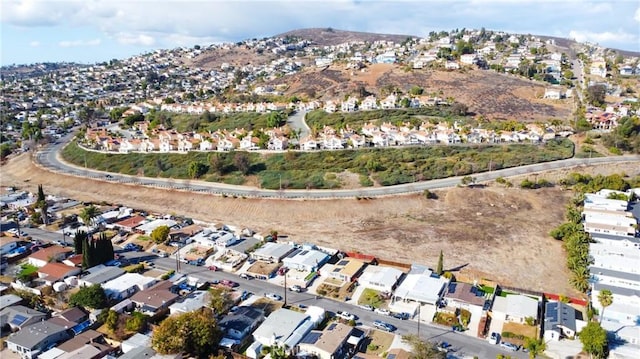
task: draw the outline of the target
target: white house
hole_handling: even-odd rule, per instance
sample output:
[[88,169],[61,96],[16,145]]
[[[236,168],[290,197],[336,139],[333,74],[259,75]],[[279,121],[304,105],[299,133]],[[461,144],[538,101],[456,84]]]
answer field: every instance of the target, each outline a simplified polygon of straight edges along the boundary
[[125,273],[124,275],[109,281],[103,284],[103,287],[108,298],[118,300],[122,300],[127,298],[139,291],[147,289],[154,285],[158,280],[154,278],[147,277],[137,273]]
[[394,300],[410,301],[436,306],[443,294],[444,289],[449,280],[434,274],[431,270],[424,266],[413,264],[409,273],[405,277],[403,281],[399,284],[394,293]]
[[327,254],[311,247],[304,246],[301,248],[297,248],[282,259],[283,266],[292,269],[302,271],[311,272],[315,271],[328,261],[331,257]]
[[383,292],[393,292],[398,282],[402,277],[404,273],[398,269],[391,267],[368,265],[358,279],[358,282],[361,286]]
[[505,297],[497,296],[494,300],[492,310],[492,317],[503,321],[521,323],[526,323],[526,318],[532,318],[537,322],[538,320],[539,304],[538,300],[524,295],[512,294]]

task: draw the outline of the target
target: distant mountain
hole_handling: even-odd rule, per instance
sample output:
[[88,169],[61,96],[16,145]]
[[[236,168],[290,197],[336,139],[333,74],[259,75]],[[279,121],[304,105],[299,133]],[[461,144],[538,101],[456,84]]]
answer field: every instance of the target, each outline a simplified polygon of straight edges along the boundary
[[277,35],[274,37],[280,37],[293,36],[308,40],[319,46],[331,46],[353,41],[366,41],[371,42],[384,40],[385,41],[392,41],[400,43],[410,37],[418,37],[413,35],[383,34],[372,33],[351,31],[339,30],[331,28],[308,28],[306,29],[302,29],[294,30]]

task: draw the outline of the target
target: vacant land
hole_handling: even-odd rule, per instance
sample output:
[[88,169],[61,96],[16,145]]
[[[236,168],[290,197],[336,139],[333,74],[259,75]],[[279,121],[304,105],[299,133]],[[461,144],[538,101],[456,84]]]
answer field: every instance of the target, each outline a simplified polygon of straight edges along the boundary
[[[421,195],[412,195],[365,200],[287,201],[283,200],[223,198],[209,195],[136,187],[54,174],[34,166],[27,155],[21,155],[2,167],[2,186],[14,186],[35,191],[38,184],[42,184],[46,193],[71,197],[82,201],[109,202],[157,212],[182,214],[196,219],[245,226],[264,232],[274,229],[298,242],[312,242],[345,250],[357,250],[397,261],[421,263],[435,267],[440,249],[444,251],[444,262],[447,269],[459,269],[455,275],[473,279],[489,278],[506,285],[549,291],[564,294],[575,294],[567,282],[568,272],[565,268],[565,257],[561,243],[550,238],[548,232],[563,221],[564,208],[572,193],[555,188],[525,191],[513,188],[507,189],[492,186],[483,189],[456,188],[438,192],[439,200],[427,200]],[[630,175],[639,173],[637,163],[578,168],[590,174],[624,172]],[[569,171],[561,171],[544,176],[551,179],[565,176]]]

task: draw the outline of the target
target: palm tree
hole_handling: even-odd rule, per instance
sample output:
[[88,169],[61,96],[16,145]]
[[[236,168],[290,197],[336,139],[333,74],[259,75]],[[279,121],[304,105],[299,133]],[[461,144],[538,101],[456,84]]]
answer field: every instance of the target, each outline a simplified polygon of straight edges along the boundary
[[94,224],[95,218],[100,214],[98,208],[93,205],[91,205],[84,208],[79,215],[79,216],[83,221],[86,226],[88,226],[92,224]]
[[602,313],[600,313],[600,323],[601,323],[604,316],[604,309],[609,306],[613,303],[613,298],[612,293],[610,290],[604,289],[599,292],[598,296],[598,300],[600,304],[602,307]]
[[570,282],[574,287],[582,292],[586,292],[589,287],[589,273],[587,268],[582,267],[573,271],[573,272],[570,278]]
[[538,339],[528,338],[524,346],[529,352],[529,358],[532,359],[536,358],[538,354],[539,354],[543,353],[546,349],[546,344],[543,339]]

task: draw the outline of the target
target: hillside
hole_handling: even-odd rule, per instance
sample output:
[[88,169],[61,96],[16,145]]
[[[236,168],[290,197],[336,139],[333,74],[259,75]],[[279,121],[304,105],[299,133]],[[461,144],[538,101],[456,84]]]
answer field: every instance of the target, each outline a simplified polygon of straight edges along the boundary
[[405,71],[396,65],[386,64],[376,64],[368,67],[362,72],[355,72],[336,66],[325,69],[312,68],[297,74],[273,80],[270,84],[288,84],[287,95],[302,95],[310,98],[329,99],[341,98],[351,94],[358,96],[361,86],[368,92],[384,97],[388,88],[396,88],[405,93],[413,86],[421,86],[426,94],[442,91],[443,97],[453,97],[458,101],[468,105],[471,112],[493,119],[513,119],[525,121],[546,120],[550,118],[566,119],[571,113],[571,101],[562,102],[542,99],[545,88],[544,84],[515,76],[500,74],[493,71],[481,70],[469,70],[462,72],[456,72],[440,70],[421,70]]
[[291,36],[311,41],[313,44],[321,46],[331,46],[341,44],[346,42],[361,41],[371,42],[378,41],[391,41],[400,43],[410,37],[417,37],[412,35],[386,34],[382,34],[362,32],[340,30],[329,28],[309,28],[293,30],[275,36],[277,37],[284,37]]

